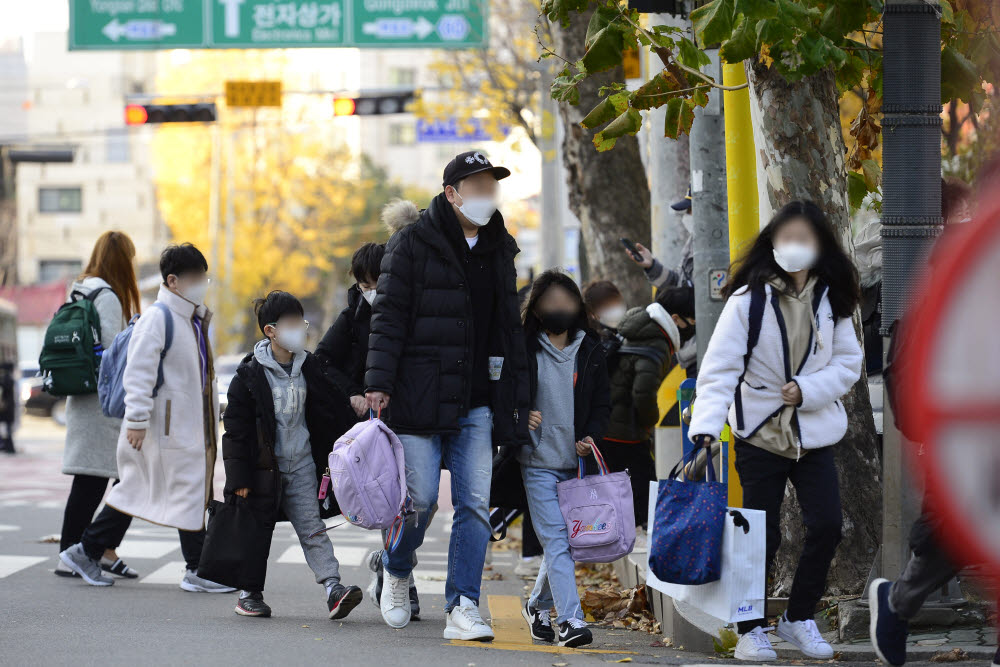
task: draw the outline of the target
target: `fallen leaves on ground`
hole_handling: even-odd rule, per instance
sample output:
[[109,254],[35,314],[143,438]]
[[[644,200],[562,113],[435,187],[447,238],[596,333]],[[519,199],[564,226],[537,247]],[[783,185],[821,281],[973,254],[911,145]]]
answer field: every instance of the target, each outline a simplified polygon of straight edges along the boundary
[[713,638],[714,651],[721,657],[733,657],[736,646],[739,640],[738,634],[732,630],[727,628],[720,629],[718,638]]
[[504,580],[504,576],[499,572],[489,572],[484,574],[482,578],[483,581],[495,581]]
[[581,597],[581,606],[587,615],[596,619],[599,624],[616,628],[660,634],[660,624],[650,612],[644,585],[622,591],[614,584],[606,584],[600,588],[585,590]]
[[955,648],[950,651],[938,653],[930,658],[930,662],[955,662],[967,660],[969,659],[969,655],[961,648]]

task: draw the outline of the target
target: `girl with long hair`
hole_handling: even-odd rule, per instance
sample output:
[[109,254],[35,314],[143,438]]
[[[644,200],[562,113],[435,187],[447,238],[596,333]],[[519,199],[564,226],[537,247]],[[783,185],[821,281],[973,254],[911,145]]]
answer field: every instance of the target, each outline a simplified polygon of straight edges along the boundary
[[[578,457],[590,455],[596,440],[602,439],[610,414],[610,399],[607,366],[600,338],[587,327],[588,316],[580,290],[570,277],[555,269],[541,274],[535,281],[523,310],[524,329],[528,355],[531,404],[529,419],[532,446],[522,448],[518,455],[534,530],[543,547],[544,557],[532,592],[522,611],[533,638],[572,648],[592,643],[592,634],[584,620],[576,585],[574,561],[570,555],[567,528],[559,506],[556,484],[576,476]],[[558,631],[552,626],[549,609],[556,606]]]
[[[776,633],[814,659],[830,659],[834,652],[818,631],[812,615],[824,591],[829,568],[841,537],[842,515],[837,474],[832,447],[846,434],[848,417],[841,399],[859,379],[863,355],[852,320],[859,301],[859,275],[819,207],[808,201],[793,201],[779,210],[731,272],[727,300],[699,370],[696,401],[689,433],[696,444],[708,448],[729,421],[735,440],[735,464],[743,489],[744,508],[766,511],[766,569],[770,572],[780,541],[779,517],[787,480],[794,486],[807,532],[791,590],[787,611],[780,619]],[[777,659],[760,619],[740,623],[736,658],[763,662]]]
[[[85,528],[90,524],[107,488],[109,479],[117,480],[116,448],[122,419],[104,417],[97,393],[68,396],[66,410],[66,436],[62,472],[74,476],[64,515],[60,544],[60,552],[79,542]],[[71,289],[71,298],[91,298],[100,318],[100,344],[106,349],[131,318],[140,311],[140,296],[134,267],[135,247],[128,235],[118,231],[107,231],[97,239],[86,267]],[[120,560],[112,549],[108,549],[101,562],[102,569],[118,576],[135,578],[139,575]],[[55,571],[58,576],[77,576],[60,562]]]

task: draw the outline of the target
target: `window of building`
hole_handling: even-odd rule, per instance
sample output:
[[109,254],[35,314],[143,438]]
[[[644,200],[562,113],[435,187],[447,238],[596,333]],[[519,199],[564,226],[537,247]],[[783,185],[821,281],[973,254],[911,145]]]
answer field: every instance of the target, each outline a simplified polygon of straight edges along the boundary
[[39,211],[44,213],[73,212],[82,212],[82,189],[78,187],[59,188],[43,187],[39,189]]
[[106,162],[111,163],[127,163],[130,159],[129,135],[126,131],[118,129],[114,129],[106,131]]
[[41,283],[47,283],[74,279],[79,276],[83,269],[81,260],[40,260],[39,265],[38,281]]
[[389,140],[391,145],[399,146],[410,145],[416,143],[416,128],[414,123],[399,122],[401,123],[392,123],[389,127]]
[[397,86],[402,87],[406,86],[411,87],[416,84],[416,69],[405,67],[390,67],[388,73],[388,84],[392,86]]

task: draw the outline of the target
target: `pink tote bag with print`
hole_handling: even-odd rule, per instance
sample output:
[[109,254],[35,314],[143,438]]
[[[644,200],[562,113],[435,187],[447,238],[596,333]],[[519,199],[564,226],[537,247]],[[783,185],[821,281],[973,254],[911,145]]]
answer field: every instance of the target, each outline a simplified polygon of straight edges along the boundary
[[593,447],[593,452],[598,464],[599,474],[586,476],[583,457],[579,458],[578,477],[558,483],[557,490],[559,505],[567,527],[571,557],[577,562],[596,563],[607,563],[615,561],[631,553],[636,539],[635,521],[630,477],[627,472],[610,473],[597,447]]

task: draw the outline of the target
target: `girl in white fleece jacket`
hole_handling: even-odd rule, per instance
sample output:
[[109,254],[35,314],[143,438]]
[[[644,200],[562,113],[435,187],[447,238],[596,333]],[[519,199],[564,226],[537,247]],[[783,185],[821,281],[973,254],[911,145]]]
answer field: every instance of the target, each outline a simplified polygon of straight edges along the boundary
[[[837,475],[832,448],[847,431],[847,415],[841,399],[859,379],[863,354],[851,319],[859,301],[859,276],[820,209],[813,202],[794,201],[781,208],[762,231],[729,280],[729,296],[699,370],[696,401],[689,433],[695,443],[708,447],[728,420],[735,438],[736,467],[743,489],[744,507],[767,512],[767,567],[769,572],[780,543],[779,517],[787,480],[793,482],[807,534],[789,598],[788,610],[778,623],[777,634],[814,659],[830,659],[834,651],[820,635],[813,620],[814,608],[824,592],[827,574],[841,536],[842,516]],[[741,638],[736,650],[736,658],[757,661],[777,659],[760,619],[738,624]]]

